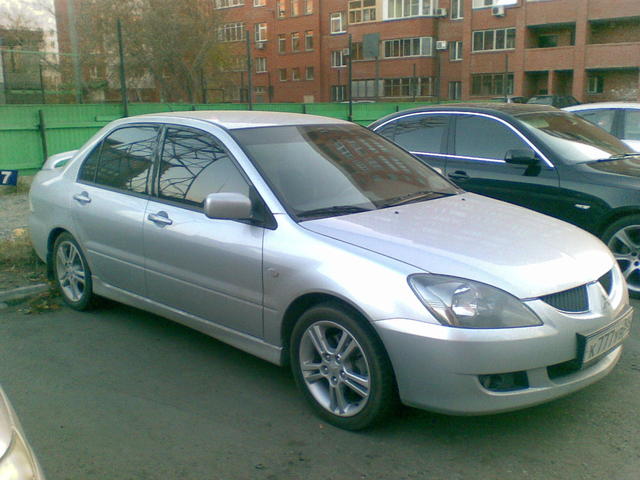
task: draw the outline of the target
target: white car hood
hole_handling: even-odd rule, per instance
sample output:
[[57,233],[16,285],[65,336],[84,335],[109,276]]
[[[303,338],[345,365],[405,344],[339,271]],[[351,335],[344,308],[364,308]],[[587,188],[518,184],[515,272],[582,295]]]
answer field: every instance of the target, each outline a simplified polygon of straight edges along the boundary
[[363,213],[302,222],[301,226],[316,233],[352,244],[406,263],[428,272],[455,276],[483,282],[500,288],[522,299],[536,297],[569,289],[596,280],[613,267],[614,260],[609,251],[596,237],[569,224],[529,210],[470,193]]

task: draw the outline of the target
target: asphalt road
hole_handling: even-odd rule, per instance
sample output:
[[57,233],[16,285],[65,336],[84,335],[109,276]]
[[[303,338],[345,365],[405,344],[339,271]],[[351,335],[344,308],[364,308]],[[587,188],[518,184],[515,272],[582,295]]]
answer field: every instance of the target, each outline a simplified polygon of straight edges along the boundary
[[545,405],[513,413],[481,417],[451,417],[404,408],[384,426],[364,433],[345,432],[321,423],[304,404],[288,372],[191,330],[152,315],[112,303],[92,314],[64,310],[28,316],[13,309],[0,311],[0,382],[10,397],[49,480],[240,479],[392,479],[640,479],[640,327],[638,315],[619,366],[609,377],[583,391]]

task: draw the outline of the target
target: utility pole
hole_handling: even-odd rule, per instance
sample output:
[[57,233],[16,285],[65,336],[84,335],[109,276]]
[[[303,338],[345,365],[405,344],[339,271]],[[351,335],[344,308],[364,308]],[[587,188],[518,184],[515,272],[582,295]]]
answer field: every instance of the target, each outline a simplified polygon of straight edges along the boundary
[[353,82],[352,73],[352,47],[353,49],[352,40],[352,36],[353,35],[349,34],[348,39],[348,84],[349,100],[348,119],[351,123],[353,116],[353,109],[352,86],[352,80]]
[[123,111],[124,117],[129,117],[128,102],[128,94],[126,82],[126,76],[124,54],[124,48],[122,35],[122,31],[121,20],[118,18],[116,23],[117,29],[117,35],[119,52],[120,66],[119,64],[120,84],[121,96],[123,107]]
[[252,65],[251,44],[251,40],[249,34],[249,30],[245,30],[246,40],[247,69],[248,73],[248,80],[247,78],[248,86],[248,110],[253,110],[252,92],[253,88],[252,81]]
[[509,61],[508,54],[505,53],[505,67],[503,79],[503,85],[504,99],[506,103],[508,100],[508,75]]
[[76,101],[78,103],[83,103],[82,94],[82,80],[80,58],[77,33],[76,25],[75,6],[74,4],[75,0],[67,0],[67,9],[69,29],[69,33],[73,65]]

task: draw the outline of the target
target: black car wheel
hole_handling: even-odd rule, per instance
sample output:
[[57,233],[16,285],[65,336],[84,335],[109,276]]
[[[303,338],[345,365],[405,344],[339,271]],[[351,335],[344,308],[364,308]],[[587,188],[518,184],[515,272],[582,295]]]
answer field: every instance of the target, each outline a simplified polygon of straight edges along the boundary
[[396,393],[395,380],[390,362],[380,341],[368,325],[364,325],[352,314],[338,304],[326,303],[312,308],[303,314],[292,332],[290,357],[294,377],[299,388],[319,416],[335,426],[350,430],[358,430],[371,426],[386,416],[395,405]]

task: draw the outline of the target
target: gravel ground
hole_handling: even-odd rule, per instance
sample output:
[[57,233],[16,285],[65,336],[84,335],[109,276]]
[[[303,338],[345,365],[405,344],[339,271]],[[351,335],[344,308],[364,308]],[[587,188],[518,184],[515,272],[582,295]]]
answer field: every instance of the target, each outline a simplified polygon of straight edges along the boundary
[[28,206],[28,193],[22,193],[20,194],[8,194],[0,195],[0,239],[6,238],[17,228],[23,228],[27,226],[29,209]]

